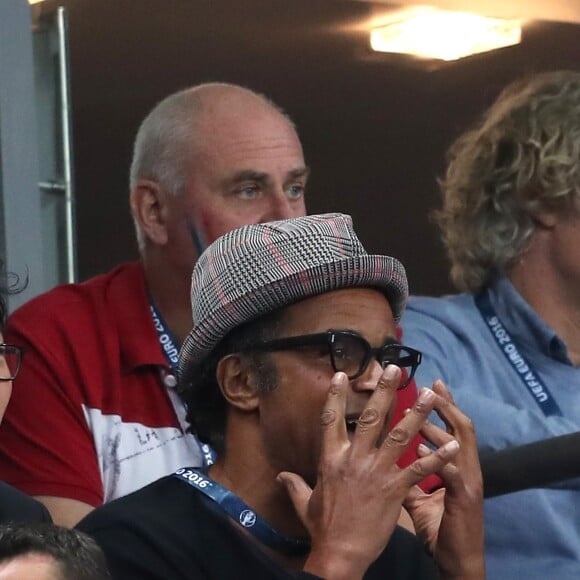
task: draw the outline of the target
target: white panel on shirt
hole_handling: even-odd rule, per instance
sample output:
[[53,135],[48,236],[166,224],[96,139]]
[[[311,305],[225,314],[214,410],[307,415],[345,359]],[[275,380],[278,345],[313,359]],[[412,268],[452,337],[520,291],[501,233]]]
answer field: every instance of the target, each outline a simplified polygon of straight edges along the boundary
[[103,414],[100,409],[94,409],[83,405],[83,410],[89,427],[92,432],[103,483],[105,503],[130,493],[184,466],[202,466],[202,458],[198,442],[193,435],[182,432],[178,427],[151,427],[135,422],[123,422],[122,417],[114,414]]

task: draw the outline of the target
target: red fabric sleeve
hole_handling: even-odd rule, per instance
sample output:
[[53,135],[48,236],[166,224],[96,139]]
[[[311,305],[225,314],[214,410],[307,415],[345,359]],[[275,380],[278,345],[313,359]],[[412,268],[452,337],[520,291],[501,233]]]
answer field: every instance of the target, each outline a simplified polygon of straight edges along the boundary
[[[417,388],[414,378],[408,386],[397,393],[397,404],[393,419],[394,424],[404,416],[404,411],[408,408],[412,407],[417,398]],[[417,457],[416,449],[419,444],[425,440],[419,433],[413,440],[406,451],[397,462],[400,467],[404,467],[412,463]],[[419,484],[423,491],[429,492],[442,486],[442,481],[440,477],[435,475],[431,475],[426,478]],[[397,339],[402,342],[402,329],[397,326]]]
[[[2,479],[28,494],[71,498],[96,506],[103,502],[103,488],[92,437],[83,413],[79,371],[80,362],[76,360],[73,340],[83,341],[82,319],[75,337],[67,335],[66,325],[59,325],[43,311],[42,302],[34,301],[34,305],[26,305],[12,316],[5,332],[5,341],[24,347],[25,353],[20,373],[14,382],[12,395],[0,431],[0,471]],[[61,312],[61,317],[66,317],[68,312]]]

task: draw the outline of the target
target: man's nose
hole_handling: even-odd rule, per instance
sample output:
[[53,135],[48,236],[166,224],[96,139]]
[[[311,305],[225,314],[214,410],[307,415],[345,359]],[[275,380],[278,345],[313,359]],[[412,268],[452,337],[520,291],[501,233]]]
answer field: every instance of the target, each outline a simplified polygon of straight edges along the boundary
[[382,367],[374,357],[369,363],[362,375],[351,381],[353,390],[363,392],[374,392],[375,389],[383,371]]
[[275,191],[269,196],[268,205],[264,221],[270,221],[281,220],[305,215],[306,213],[303,199],[293,200],[288,196],[287,192],[283,190]]

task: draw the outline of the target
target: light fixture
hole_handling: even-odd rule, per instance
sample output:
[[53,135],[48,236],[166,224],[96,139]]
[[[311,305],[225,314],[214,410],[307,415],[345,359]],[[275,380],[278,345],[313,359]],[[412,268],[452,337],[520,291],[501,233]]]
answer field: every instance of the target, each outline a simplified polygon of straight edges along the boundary
[[424,58],[439,59],[447,61],[461,58],[466,56],[517,44],[521,41],[521,21],[490,18],[468,13],[447,11],[429,7],[418,7],[400,11],[388,24],[371,30],[370,39],[372,50],[382,52],[404,53]]

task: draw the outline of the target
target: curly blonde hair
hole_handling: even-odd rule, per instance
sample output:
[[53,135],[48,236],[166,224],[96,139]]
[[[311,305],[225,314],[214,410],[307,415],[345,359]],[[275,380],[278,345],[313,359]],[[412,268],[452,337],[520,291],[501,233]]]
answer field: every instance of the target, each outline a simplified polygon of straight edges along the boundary
[[477,291],[510,268],[527,248],[535,228],[534,215],[543,210],[565,211],[580,194],[580,72],[561,71],[541,74],[515,82],[507,87],[485,114],[479,125],[463,134],[453,143],[448,152],[449,162],[445,177],[440,182],[443,194],[443,208],[435,213],[452,266],[451,278],[460,290]]

